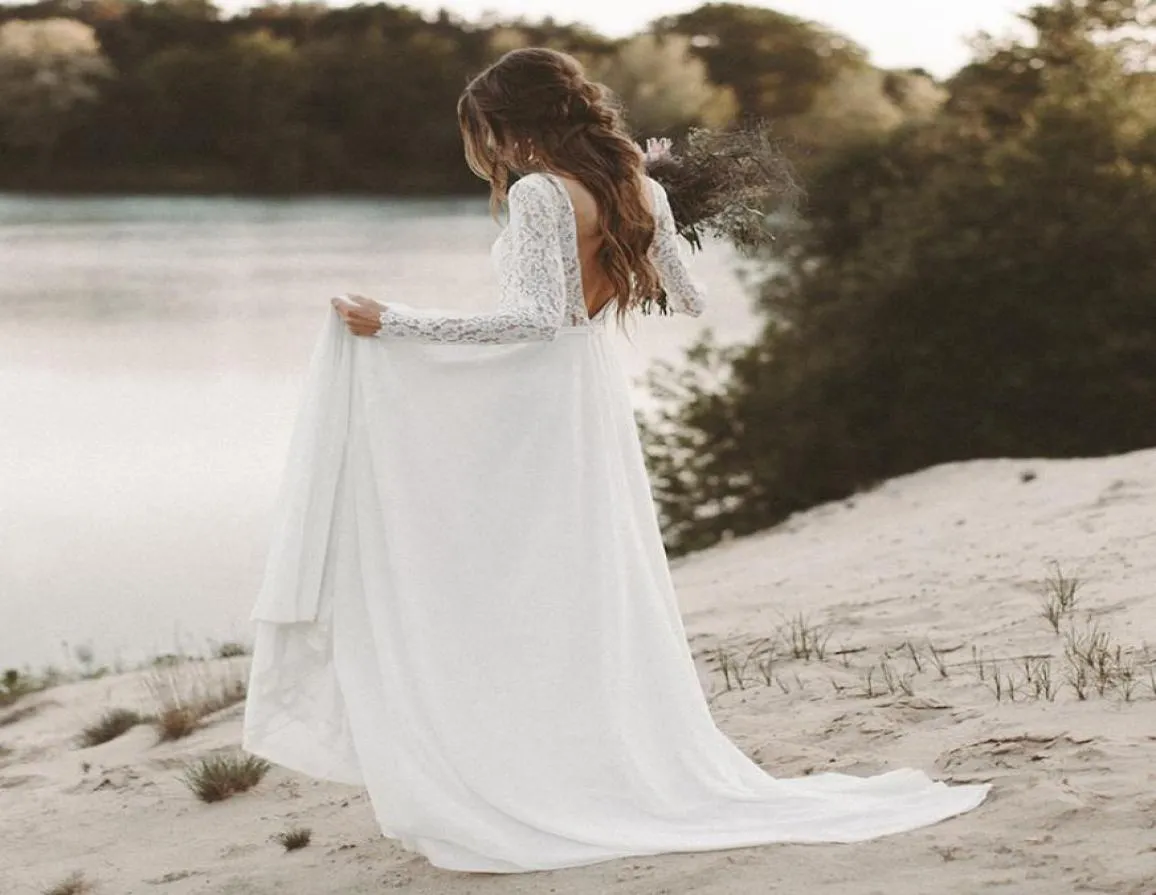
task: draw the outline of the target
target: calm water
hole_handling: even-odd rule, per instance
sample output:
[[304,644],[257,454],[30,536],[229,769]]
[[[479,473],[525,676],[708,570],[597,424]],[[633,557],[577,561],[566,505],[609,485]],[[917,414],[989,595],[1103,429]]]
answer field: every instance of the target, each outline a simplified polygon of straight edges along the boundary
[[[125,662],[180,648],[201,652],[211,640],[248,639],[247,616],[260,581],[272,509],[306,361],[333,294],[349,291],[426,306],[477,311],[492,307],[497,295],[487,251],[497,230],[482,201],[269,200],[182,198],[0,198],[0,667],[72,663],[77,646],[90,645],[99,663]],[[749,339],[754,323],[729,250],[716,244],[691,261],[713,295],[703,318],[643,318],[632,331],[633,343],[617,336],[625,364],[637,380],[654,357],[679,358],[681,348],[707,325],[726,341]]]

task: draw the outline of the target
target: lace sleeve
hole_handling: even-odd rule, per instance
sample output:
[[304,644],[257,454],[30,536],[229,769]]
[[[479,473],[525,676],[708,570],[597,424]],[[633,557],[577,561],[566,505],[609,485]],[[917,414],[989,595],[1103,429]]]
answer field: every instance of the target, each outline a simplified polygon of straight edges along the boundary
[[444,343],[507,343],[555,339],[563,323],[566,295],[561,245],[559,213],[554,193],[549,183],[533,177],[526,177],[516,182],[508,191],[509,221],[503,237],[507,242],[507,250],[499,273],[503,308],[490,312],[457,314],[413,308],[403,304],[388,304],[380,316],[381,327],[375,335],[384,339],[395,338]]
[[648,177],[655,203],[656,231],[649,255],[658,271],[670,310],[684,313],[693,316],[700,316],[704,309],[705,289],[691,275],[681,250],[673,216],[665,189],[658,181]]

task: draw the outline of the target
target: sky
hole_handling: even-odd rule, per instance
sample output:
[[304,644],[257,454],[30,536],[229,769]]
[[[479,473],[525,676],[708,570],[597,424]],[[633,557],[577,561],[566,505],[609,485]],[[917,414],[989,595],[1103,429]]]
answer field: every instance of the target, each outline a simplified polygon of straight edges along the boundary
[[[1032,0],[770,0],[747,0],[752,4],[825,24],[867,48],[875,65],[885,68],[921,67],[940,77],[956,71],[971,57],[964,38],[982,29],[999,36],[1015,32],[1015,14],[1034,6]],[[406,6],[430,13],[442,7],[473,21],[489,10],[503,17],[524,16],[535,20],[552,14],[558,21],[580,21],[611,37],[624,36],[640,29],[655,18],[696,8],[703,2],[678,0],[472,0],[400,0]]]

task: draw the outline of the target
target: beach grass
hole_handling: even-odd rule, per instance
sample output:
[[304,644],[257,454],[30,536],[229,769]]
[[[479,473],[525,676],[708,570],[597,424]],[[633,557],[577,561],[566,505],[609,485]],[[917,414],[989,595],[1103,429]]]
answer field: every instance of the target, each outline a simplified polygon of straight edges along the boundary
[[183,782],[198,799],[205,802],[217,802],[246,791],[257,785],[271,767],[269,762],[259,757],[237,753],[207,756],[187,768],[182,775]]
[[308,845],[311,840],[312,832],[309,828],[301,827],[294,827],[280,833],[274,838],[282,845],[286,851],[291,851],[300,849]]
[[96,722],[85,727],[78,738],[79,743],[81,748],[88,748],[108,742],[122,735],[135,726],[146,722],[148,718],[132,710],[121,708],[114,708],[104,712]]
[[61,881],[44,890],[42,895],[83,895],[94,891],[93,885],[82,873],[78,871]]
[[248,670],[247,663],[232,660],[208,662],[199,660],[185,660],[154,665],[145,675],[143,682],[154,705],[152,717],[159,741],[171,741],[187,737],[201,727],[210,715],[243,701],[246,695]]

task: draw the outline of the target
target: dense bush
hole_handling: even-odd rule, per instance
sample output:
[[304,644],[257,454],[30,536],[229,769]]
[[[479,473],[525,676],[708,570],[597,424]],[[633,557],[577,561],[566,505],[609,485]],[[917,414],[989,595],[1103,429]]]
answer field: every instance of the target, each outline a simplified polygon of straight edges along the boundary
[[768,265],[759,304],[768,321],[762,335],[747,348],[701,343],[682,372],[655,371],[666,389],[662,412],[645,419],[644,432],[669,548],[678,553],[772,525],[794,511],[849,494],[887,477],[946,461],[989,456],[1069,456],[1105,454],[1156,445],[1156,292],[1156,80],[1140,61],[1152,45],[1112,39],[1123,4],[1059,2],[1032,13],[1036,42],[991,48],[947,85],[951,95],[938,114],[831,156],[811,179],[806,223]]

